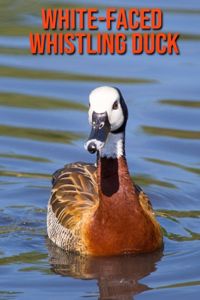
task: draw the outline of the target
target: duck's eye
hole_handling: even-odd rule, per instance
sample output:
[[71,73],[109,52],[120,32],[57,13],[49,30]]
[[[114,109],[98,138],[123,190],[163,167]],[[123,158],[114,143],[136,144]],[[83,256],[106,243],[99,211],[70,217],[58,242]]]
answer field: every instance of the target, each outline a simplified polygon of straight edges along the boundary
[[114,105],[113,103],[113,108],[115,111],[118,107],[118,101],[115,101]]

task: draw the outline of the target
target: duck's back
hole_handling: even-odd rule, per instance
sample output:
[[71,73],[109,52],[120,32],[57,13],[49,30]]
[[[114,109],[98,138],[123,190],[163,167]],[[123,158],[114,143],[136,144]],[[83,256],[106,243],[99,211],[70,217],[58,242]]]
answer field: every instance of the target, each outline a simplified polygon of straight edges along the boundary
[[82,252],[85,252],[83,240],[81,238],[81,224],[86,216],[98,205],[98,196],[96,174],[96,165],[80,162],[76,162],[65,166],[54,173],[52,179],[53,187],[48,205],[47,224],[47,229],[49,238],[60,247],[66,250]]

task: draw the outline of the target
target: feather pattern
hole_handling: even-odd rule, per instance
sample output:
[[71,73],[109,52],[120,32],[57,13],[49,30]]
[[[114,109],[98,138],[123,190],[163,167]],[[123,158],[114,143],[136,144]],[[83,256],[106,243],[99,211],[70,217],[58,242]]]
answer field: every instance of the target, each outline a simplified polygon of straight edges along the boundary
[[[52,179],[53,186],[48,206],[48,216],[47,220],[48,234],[51,240],[53,240],[57,245],[66,250],[76,252],[87,253],[86,245],[82,239],[80,238],[82,233],[81,229],[84,218],[87,219],[87,217],[93,213],[99,205],[99,201],[97,181],[97,169],[96,165],[82,162],[77,162],[66,165],[54,173]],[[133,185],[139,202],[143,209],[150,214],[154,214],[149,198],[147,196],[140,187],[133,182]]]
[[66,228],[73,230],[78,222],[82,220],[82,216],[87,209],[95,205],[98,201],[98,196],[96,178],[96,166],[93,164],[89,164],[77,162],[78,163],[68,164],[63,168],[59,170],[53,175],[54,181],[53,189],[52,190],[50,204],[55,215],[61,225]]

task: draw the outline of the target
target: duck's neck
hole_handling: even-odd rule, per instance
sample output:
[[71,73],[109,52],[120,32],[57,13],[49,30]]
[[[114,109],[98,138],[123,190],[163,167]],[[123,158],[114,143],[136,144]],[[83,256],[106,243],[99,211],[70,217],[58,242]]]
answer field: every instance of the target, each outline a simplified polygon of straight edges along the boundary
[[120,133],[116,134],[112,133],[109,133],[104,147],[101,149],[99,153],[99,157],[103,158],[104,157],[109,158],[107,159],[111,158],[115,159],[116,158],[120,158],[121,156],[125,156],[124,144],[125,142],[125,133]]
[[[105,147],[99,152],[97,171],[98,189],[100,202],[99,207],[100,210],[105,210],[107,213],[114,208],[118,209],[122,206],[126,206],[130,208],[130,206],[134,205],[134,209],[136,208],[138,201],[136,201],[135,192],[128,169],[124,151],[124,134],[121,133],[117,134],[113,134],[109,133],[108,139],[107,139]],[[136,204],[133,203],[136,202]]]

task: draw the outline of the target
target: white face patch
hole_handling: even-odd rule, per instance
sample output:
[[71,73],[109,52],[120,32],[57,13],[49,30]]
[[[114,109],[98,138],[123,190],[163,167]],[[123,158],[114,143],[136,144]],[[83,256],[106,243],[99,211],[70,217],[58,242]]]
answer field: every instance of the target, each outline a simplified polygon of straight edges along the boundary
[[[89,122],[91,126],[93,126],[92,121],[92,116],[93,112],[99,113],[103,113],[107,112],[109,122],[111,126],[111,131],[114,131],[118,129],[122,125],[124,121],[124,117],[122,109],[120,103],[120,96],[117,90],[114,88],[106,86],[105,86],[94,89],[89,96],[90,105],[89,114]],[[117,101],[118,105],[117,109],[114,109],[113,106],[116,101]]]

